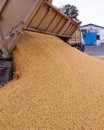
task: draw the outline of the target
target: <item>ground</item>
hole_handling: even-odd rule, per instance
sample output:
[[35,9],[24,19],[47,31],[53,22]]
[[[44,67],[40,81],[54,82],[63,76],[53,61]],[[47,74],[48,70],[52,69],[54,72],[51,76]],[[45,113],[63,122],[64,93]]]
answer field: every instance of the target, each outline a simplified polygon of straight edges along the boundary
[[102,44],[98,46],[93,46],[95,45],[91,46],[85,46],[85,53],[86,53],[92,56],[97,57],[104,57],[104,44]]

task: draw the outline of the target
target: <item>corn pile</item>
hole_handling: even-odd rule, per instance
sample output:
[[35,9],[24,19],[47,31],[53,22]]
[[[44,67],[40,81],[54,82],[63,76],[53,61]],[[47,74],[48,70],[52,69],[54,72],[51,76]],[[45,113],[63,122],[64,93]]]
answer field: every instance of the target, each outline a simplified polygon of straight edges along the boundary
[[104,57],[100,57],[99,59],[104,60]]
[[0,89],[0,130],[104,130],[104,62],[96,58],[87,55],[80,52],[74,48],[71,47],[59,39],[55,37],[37,33],[29,32],[25,32],[21,38],[14,52],[14,57],[16,68],[16,73],[18,78],[16,78],[4,87]]

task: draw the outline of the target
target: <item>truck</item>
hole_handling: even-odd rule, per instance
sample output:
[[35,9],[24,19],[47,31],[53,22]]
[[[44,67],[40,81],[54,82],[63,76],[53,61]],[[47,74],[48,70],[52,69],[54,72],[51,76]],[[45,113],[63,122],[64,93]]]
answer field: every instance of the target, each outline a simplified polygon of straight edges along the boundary
[[82,32],[79,26],[78,28],[69,39],[67,42],[69,44],[73,47],[74,47],[83,52],[84,52],[85,46],[83,42],[83,37]]
[[[75,40],[75,32],[79,30],[78,29],[80,24],[80,22],[77,22],[70,18],[65,15],[52,5],[52,0],[14,0],[1,0],[0,3],[0,86],[4,86],[6,84],[12,79],[13,75],[14,68],[13,67],[13,62],[12,53],[16,46],[17,42],[21,36],[24,31],[29,31],[43,33],[56,36],[60,38],[69,44],[73,46],[72,42],[71,42],[73,37]],[[79,46],[78,42],[74,41],[74,46],[75,44],[78,46]]]

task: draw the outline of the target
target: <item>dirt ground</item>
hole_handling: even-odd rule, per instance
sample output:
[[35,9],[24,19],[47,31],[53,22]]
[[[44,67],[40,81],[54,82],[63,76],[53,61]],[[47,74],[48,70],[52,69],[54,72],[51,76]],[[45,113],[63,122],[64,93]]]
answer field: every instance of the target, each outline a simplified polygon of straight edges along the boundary
[[90,56],[79,51],[74,48],[70,47],[70,46],[54,36],[47,35],[36,33],[29,32],[25,32],[21,38],[14,52],[14,62],[15,60],[17,78],[16,78],[4,87],[0,89],[0,130],[104,130],[104,61]]

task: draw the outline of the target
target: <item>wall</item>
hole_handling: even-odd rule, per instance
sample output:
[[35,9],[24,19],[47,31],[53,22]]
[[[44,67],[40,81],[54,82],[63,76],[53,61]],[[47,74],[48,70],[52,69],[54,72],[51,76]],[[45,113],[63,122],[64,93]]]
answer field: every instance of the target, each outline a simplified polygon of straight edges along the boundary
[[104,43],[104,28],[103,27],[99,27],[92,25],[87,25],[89,26],[81,27],[81,31],[82,30],[84,29],[88,31],[84,33],[90,33],[88,32],[92,33],[92,32],[96,33],[97,36],[96,41],[96,45],[100,45],[100,44]]

